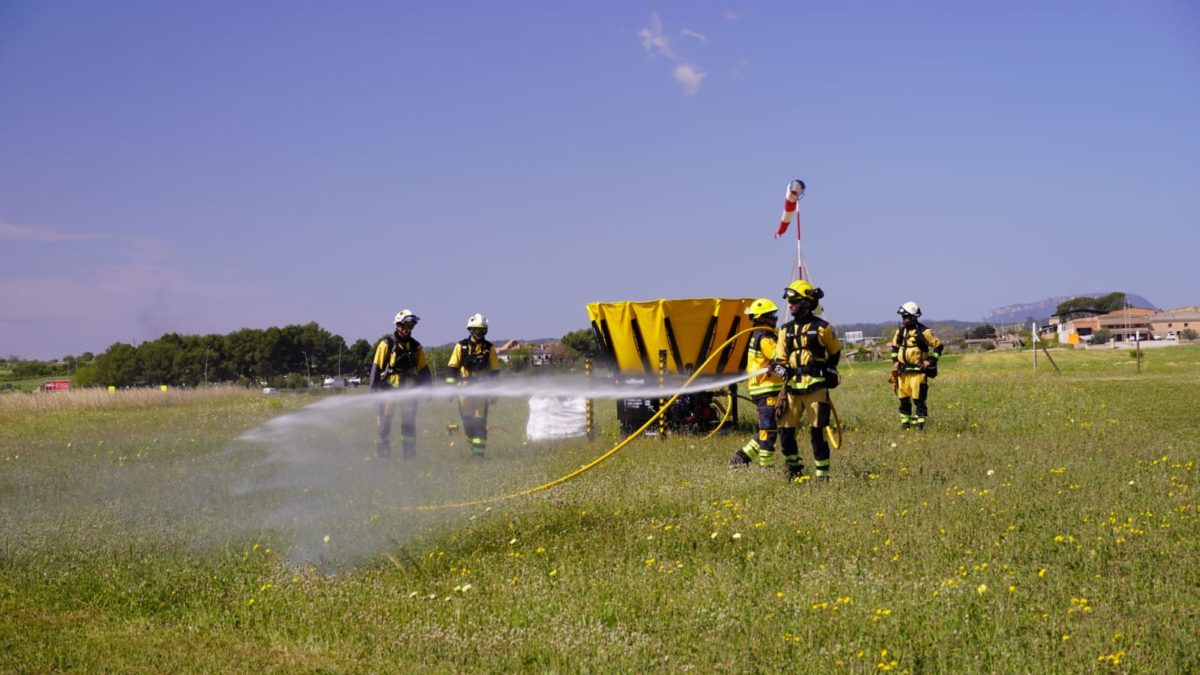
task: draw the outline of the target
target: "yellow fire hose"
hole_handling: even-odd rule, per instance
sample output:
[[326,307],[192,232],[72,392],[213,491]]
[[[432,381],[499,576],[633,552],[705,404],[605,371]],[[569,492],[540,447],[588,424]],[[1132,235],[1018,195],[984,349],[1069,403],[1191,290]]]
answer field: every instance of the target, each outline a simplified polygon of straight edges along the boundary
[[724,405],[724,409],[722,417],[717,426],[701,440],[707,440],[719,432],[729,418],[733,405],[733,396],[730,392],[726,392],[725,395],[730,401]]
[[825,427],[825,433],[833,449],[840,449],[843,439],[842,430],[842,426],[836,408],[833,403],[831,398],[829,401],[832,421],[832,425]]
[[[677,393],[667,400],[661,408],[640,427],[612,448],[580,468],[556,479],[538,486],[504,495],[468,501],[407,507],[401,510],[412,511],[428,511],[486,505],[529,495],[555,487],[581,475],[613,456],[655,423],[703,371],[706,366],[721,353],[724,348],[746,334],[756,331],[772,329],[761,327],[753,327],[738,332],[713,350],[709,357],[703,362],[685,382]],[[833,449],[840,448],[842,441],[842,428],[836,409],[830,400],[831,413],[833,424],[825,429]],[[719,425],[703,439],[705,440],[714,435],[728,419],[732,405],[731,400]]]
[[754,331],[773,330],[765,327],[753,327],[738,332],[713,350],[710,355],[685,382],[677,393],[667,400],[661,408],[640,427],[612,448],[587,464],[574,471],[554,480],[532,488],[504,495],[461,502],[406,507],[402,510],[415,511],[427,511],[475,506],[491,504],[533,494],[562,484],[586,472],[613,456],[655,423],[703,371],[706,366],[721,353],[724,348],[742,336]]

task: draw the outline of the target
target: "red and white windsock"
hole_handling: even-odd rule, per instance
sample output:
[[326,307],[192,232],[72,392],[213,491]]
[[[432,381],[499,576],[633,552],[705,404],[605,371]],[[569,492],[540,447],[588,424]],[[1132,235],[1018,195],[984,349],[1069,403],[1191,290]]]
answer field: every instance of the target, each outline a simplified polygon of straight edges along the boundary
[[785,197],[785,205],[775,237],[780,238],[787,230],[792,221],[796,218],[796,212],[798,199],[804,194],[805,186],[803,181],[797,179],[789,182]]

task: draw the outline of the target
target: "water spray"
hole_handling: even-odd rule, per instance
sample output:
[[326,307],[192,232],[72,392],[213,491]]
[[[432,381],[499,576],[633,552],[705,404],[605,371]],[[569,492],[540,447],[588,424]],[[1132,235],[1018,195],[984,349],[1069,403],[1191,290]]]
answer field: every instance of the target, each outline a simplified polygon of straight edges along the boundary
[[[684,383],[656,412],[637,429],[613,447],[587,464],[561,477],[538,486],[523,490],[493,497],[452,503],[423,505],[401,509],[408,511],[430,511],[488,505],[537,493],[560,485],[579,476],[612,457],[656,423],[681,396],[688,392],[691,385],[704,371],[709,362],[719,357],[725,347],[740,338],[756,331],[773,330],[765,327],[752,327],[734,334],[712,352],[708,357],[690,376]],[[733,382],[746,379],[755,374],[746,374],[736,378]]]

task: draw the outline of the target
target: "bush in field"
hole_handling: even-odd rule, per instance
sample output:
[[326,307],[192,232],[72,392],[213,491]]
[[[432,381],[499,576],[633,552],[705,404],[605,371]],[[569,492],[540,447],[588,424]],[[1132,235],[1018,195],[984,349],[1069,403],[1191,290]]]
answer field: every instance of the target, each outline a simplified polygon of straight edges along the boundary
[[1179,337],[1184,340],[1192,341],[1197,339],[1198,335],[1197,331],[1190,328],[1186,328],[1179,333]]
[[1091,337],[1090,344],[1094,344],[1099,345],[1108,343],[1112,338],[1112,331],[1106,328],[1101,328],[1093,333]]

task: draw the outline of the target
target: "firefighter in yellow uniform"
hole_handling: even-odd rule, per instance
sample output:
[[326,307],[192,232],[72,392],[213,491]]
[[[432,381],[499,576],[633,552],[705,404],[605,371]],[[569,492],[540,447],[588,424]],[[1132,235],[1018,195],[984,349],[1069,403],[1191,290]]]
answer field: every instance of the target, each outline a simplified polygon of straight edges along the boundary
[[900,306],[897,312],[901,317],[902,321],[892,341],[892,364],[893,384],[898,397],[902,429],[916,428],[923,431],[928,415],[927,399],[929,380],[936,377],[938,361],[943,350],[943,345],[930,329],[918,321],[922,311],[916,302],[910,301]]
[[[499,373],[499,364],[494,346],[485,338],[488,328],[487,320],[478,312],[468,319],[467,326],[469,337],[455,344],[448,363],[451,373],[446,379],[447,384],[465,386],[482,377],[495,378]],[[484,458],[486,451],[489,398],[485,396],[470,396],[464,395],[457,398],[464,431],[472,447],[472,455],[477,458]]]
[[751,465],[756,459],[761,467],[771,467],[774,463],[775,444],[778,434],[778,425],[775,413],[779,395],[783,387],[783,380],[772,368],[776,352],[777,338],[775,331],[778,318],[778,308],[771,299],[761,298],[754,301],[745,311],[754,326],[765,329],[751,333],[748,345],[746,373],[750,375],[748,382],[748,392],[758,411],[758,434],[736,452],[730,461],[730,466],[737,467]]
[[[387,391],[395,389],[432,385],[432,376],[421,344],[412,337],[412,330],[420,319],[406,308],[395,316],[395,331],[377,345],[371,368],[370,387],[372,391]],[[413,399],[400,401],[386,401],[379,404],[377,423],[378,433],[377,450],[379,457],[390,457],[390,433],[393,415],[399,411],[403,458],[408,459],[415,457],[417,433],[416,423],[417,401]]]
[[814,460],[814,477],[819,480],[828,480],[830,468],[830,446],[824,432],[830,424],[831,410],[829,391],[839,385],[837,366],[840,359],[841,346],[833,326],[816,315],[823,292],[803,279],[789,284],[784,296],[794,319],[780,328],[775,370],[786,381],[779,421],[779,435],[789,480],[799,479],[803,471],[795,432],[802,418],[807,418]]

